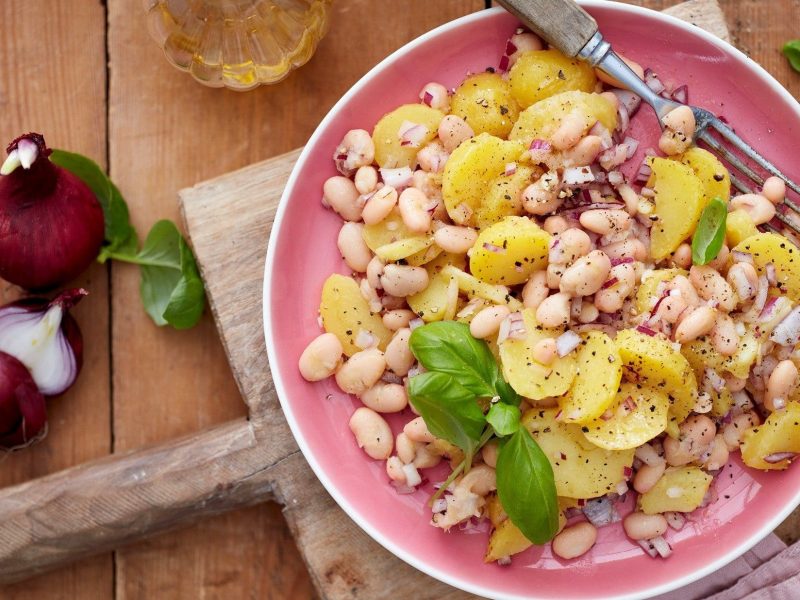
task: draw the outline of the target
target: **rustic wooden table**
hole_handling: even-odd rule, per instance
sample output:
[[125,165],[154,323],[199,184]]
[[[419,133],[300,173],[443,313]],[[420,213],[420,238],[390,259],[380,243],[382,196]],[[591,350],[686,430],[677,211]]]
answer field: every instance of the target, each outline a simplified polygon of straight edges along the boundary
[[[4,0],[0,5],[0,142],[29,130],[44,132],[50,145],[87,154],[107,168],[129,202],[133,222],[142,233],[159,217],[179,220],[176,190],[302,145],[327,111],[348,87],[380,59],[409,40],[450,19],[486,7],[484,0],[336,0],[330,30],[312,62],[279,85],[243,94],[203,88],[169,66],[147,33],[140,0]],[[104,455],[170,439],[245,414],[210,316],[193,330],[182,332],[155,328],[140,306],[137,271],[124,265],[94,266],[78,283],[92,292],[75,312],[86,341],[86,364],[77,385],[66,395],[50,404],[50,433],[45,443],[7,458],[0,467],[0,486],[17,483]],[[312,586],[277,505],[267,504],[206,521],[190,529],[164,535],[1,590],[0,598],[25,599],[276,598],[312,598]],[[777,77],[796,96],[800,96],[800,76],[790,70],[779,49],[784,40],[799,36],[795,26],[800,0],[721,0],[735,42]],[[780,532],[786,540],[799,538],[798,523],[785,523]],[[678,0],[648,0],[633,2],[660,10]],[[11,285],[0,286],[0,301],[20,295]]]

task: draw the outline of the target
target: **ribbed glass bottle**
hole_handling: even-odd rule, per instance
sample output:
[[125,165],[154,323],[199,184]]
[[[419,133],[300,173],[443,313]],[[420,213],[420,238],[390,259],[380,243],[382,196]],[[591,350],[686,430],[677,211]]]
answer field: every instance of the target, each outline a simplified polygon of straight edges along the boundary
[[189,72],[197,81],[212,87],[226,87],[236,90],[248,90],[262,84],[275,83],[286,77],[290,72],[308,61],[327,30],[331,0],[144,0],[151,35],[163,49],[169,61],[178,68]]

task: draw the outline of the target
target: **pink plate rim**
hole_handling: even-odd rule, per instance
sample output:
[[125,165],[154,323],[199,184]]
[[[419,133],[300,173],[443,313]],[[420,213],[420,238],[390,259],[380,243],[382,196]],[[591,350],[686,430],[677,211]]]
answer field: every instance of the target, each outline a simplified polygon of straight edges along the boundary
[[[367,534],[393,554],[417,569],[445,583],[465,591],[485,597],[532,600],[538,596],[498,595],[496,590],[462,581],[426,563],[399,547],[372,525],[355,509],[327,475],[311,451],[289,401],[285,384],[278,369],[271,366],[277,364],[277,352],[271,320],[272,274],[275,268],[276,247],[285,213],[299,176],[315,144],[351,98],[357,95],[369,80],[411,50],[443,33],[471,22],[489,18],[505,9],[493,8],[475,12],[440,26],[413,40],[384,59],[359,80],[334,106],[321,122],[303,150],[289,178],[278,207],[268,244],[264,275],[262,305],[266,347],[276,391],[289,426],[304,456],[319,480],[337,503]],[[637,6],[604,0],[580,0],[580,4],[588,9],[597,8],[640,16],[667,23],[716,46],[726,53],[746,64],[761,80],[791,104],[800,119],[800,108],[793,97],[761,66],[730,44],[699,28],[670,15]],[[640,592],[602,597],[606,600],[635,600],[666,593],[689,584],[723,567],[750,549],[775,529],[800,503],[800,488],[792,500],[747,540],[732,548],[718,559],[670,582],[647,589],[645,595]]]

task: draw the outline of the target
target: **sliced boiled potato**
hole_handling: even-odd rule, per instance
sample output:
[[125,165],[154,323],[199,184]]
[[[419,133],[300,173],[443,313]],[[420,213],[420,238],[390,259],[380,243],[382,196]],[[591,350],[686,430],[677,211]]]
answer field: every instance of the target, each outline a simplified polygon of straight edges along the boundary
[[548,458],[553,468],[557,494],[564,497],[579,499],[587,499],[601,496],[613,491],[618,484],[625,479],[625,473],[632,465],[634,457],[634,449],[616,451],[599,448],[588,441],[582,432],[580,425],[565,423],[555,420],[559,409],[544,409],[532,408],[523,415],[523,424],[530,432]]
[[765,273],[767,263],[771,263],[775,266],[778,288],[794,302],[800,301],[800,249],[784,236],[773,233],[760,233],[746,239],[734,248],[734,250],[751,254],[756,267],[760,273]]
[[478,228],[482,229],[492,225],[507,216],[523,215],[522,193],[526,187],[541,175],[541,169],[522,165],[517,165],[514,173],[510,175],[501,175],[493,180],[475,213],[475,223]]
[[393,333],[385,327],[380,315],[371,312],[367,301],[362,295],[358,285],[352,278],[337,274],[332,274],[325,282],[323,286],[320,308],[320,313],[325,331],[336,335],[342,344],[345,355],[350,356],[363,349],[354,344],[360,332],[370,333],[379,340],[379,349],[385,350],[387,343],[391,340]]
[[740,339],[738,349],[732,356],[724,356],[715,349],[709,338],[702,337],[683,345],[681,351],[696,373],[703,373],[706,368],[712,368],[720,374],[729,373],[737,378],[746,379],[752,366],[759,357],[760,349],[760,344],[752,333],[748,331]]
[[509,139],[522,141],[527,149],[534,139],[550,140],[566,116],[573,113],[583,116],[586,131],[598,121],[610,131],[615,130],[617,123],[617,111],[615,106],[601,95],[582,91],[567,91],[539,101],[522,111],[517,122],[509,135]]
[[642,281],[636,292],[636,302],[637,310],[640,315],[652,311],[660,296],[658,289],[661,283],[670,281],[679,275],[688,276],[688,272],[683,269],[673,268],[652,270]]
[[[795,401],[787,403],[786,407],[782,410],[771,413],[763,424],[745,431],[741,449],[742,458],[745,464],[750,467],[765,470],[781,470],[786,469],[800,452],[800,403]],[[769,457],[771,462],[764,459]]]
[[586,92],[594,91],[597,81],[593,69],[585,62],[576,58],[569,58],[555,48],[546,50],[528,51],[521,54],[511,69],[509,75],[511,91],[521,106],[526,108],[539,101],[559,93],[576,90]]
[[[630,380],[659,390],[669,397],[671,405],[669,411],[670,418],[676,425],[682,422],[693,410],[697,399],[697,384],[695,375],[687,359],[667,341],[657,336],[650,336],[632,329],[619,331],[615,339],[625,370],[626,377]],[[667,431],[675,433],[676,429],[668,427]]]
[[409,256],[404,259],[407,265],[412,266],[422,266],[430,262],[442,254],[443,250],[435,244],[433,244]]
[[395,208],[384,220],[378,223],[364,226],[362,236],[366,244],[373,252],[377,252],[379,248],[387,246],[396,242],[407,240],[419,240],[415,243],[426,244],[419,249],[427,248],[430,244],[427,244],[429,236],[423,233],[414,232],[408,229],[405,225],[400,214],[399,209]]
[[379,258],[385,262],[395,262],[406,258],[423,251],[433,245],[433,236],[426,237],[416,237],[399,240],[376,248],[375,253]]
[[500,75],[496,73],[484,72],[468,76],[455,91],[451,99],[451,105],[450,112],[464,119],[471,128],[475,134],[488,133],[494,136],[506,138],[518,117],[520,108],[512,93],[510,84]]
[[689,166],[695,173],[702,183],[704,191],[704,207],[713,198],[717,197],[727,203],[730,198],[730,189],[731,185],[729,172],[716,156],[702,148],[694,146],[678,157],[679,161]]
[[729,247],[733,247],[742,243],[743,241],[760,233],[749,214],[744,209],[738,209],[728,213],[726,223],[726,240]]
[[466,263],[465,256],[441,252],[438,256],[425,265],[429,278],[429,283],[426,289],[419,293],[408,297],[407,301],[411,309],[426,322],[445,320],[452,320],[457,310],[459,289],[457,279],[449,272],[443,272],[446,267],[463,268]]
[[[372,137],[375,148],[375,160],[380,167],[390,168],[407,167],[413,168],[416,164],[416,155],[419,150],[438,135],[438,127],[444,116],[442,112],[423,104],[407,104],[399,107],[383,116],[374,128]],[[420,125],[425,128],[424,134],[420,142],[415,144],[404,144],[400,136],[401,129],[409,124]]]
[[510,519],[506,519],[500,523],[496,527],[490,536],[486,554],[484,560],[486,563],[493,562],[501,558],[505,558],[524,551],[533,545]]
[[491,284],[514,285],[525,283],[533,272],[546,268],[551,235],[539,227],[533,220],[526,217],[510,216],[484,229],[478,236],[470,256],[470,271],[479,279]]
[[622,375],[622,361],[614,341],[603,332],[594,331],[584,334],[576,355],[577,369],[575,379],[568,393],[558,400],[562,410],[562,419],[566,422],[590,422],[604,413],[615,399]]
[[666,395],[654,387],[626,382],[621,387],[610,409],[612,416],[608,419],[598,418],[586,425],[589,431],[584,431],[586,438],[598,447],[613,450],[634,449],[661,434],[666,428],[670,403]]
[[517,161],[525,148],[520,142],[504,140],[486,133],[482,133],[464,142],[455,149],[445,164],[442,193],[448,213],[456,224],[475,226],[476,214],[494,179],[505,172],[506,165]]
[[489,284],[478,279],[472,275],[454,266],[447,266],[442,270],[456,279],[460,291],[466,294],[471,298],[481,298],[495,304],[505,304],[513,311],[519,310],[522,306],[521,302],[510,295],[510,291],[506,286]]
[[534,310],[524,309],[522,313],[527,334],[524,339],[507,339],[500,344],[500,353],[503,374],[506,380],[519,395],[535,400],[562,395],[570,388],[576,373],[576,361],[574,353],[558,358],[551,364],[546,366],[533,359],[533,349],[540,340],[547,338],[556,338],[563,333],[563,328],[546,329],[537,323]]
[[657,514],[667,512],[691,512],[700,506],[714,478],[698,467],[689,466],[685,467],[668,468],[653,488],[644,494],[640,495],[638,501],[640,510],[647,514]]
[[651,229],[651,240],[650,255],[656,261],[662,260],[674,252],[695,230],[704,206],[704,187],[692,168],[675,160],[650,156],[647,161],[653,171],[648,186],[655,190],[655,206],[654,215],[657,219]]

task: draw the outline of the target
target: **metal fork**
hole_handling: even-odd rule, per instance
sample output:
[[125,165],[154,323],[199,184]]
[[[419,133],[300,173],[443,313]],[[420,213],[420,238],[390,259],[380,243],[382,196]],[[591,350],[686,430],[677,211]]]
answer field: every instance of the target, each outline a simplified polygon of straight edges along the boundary
[[[604,39],[595,20],[573,0],[497,0],[500,4],[551,45],[570,57],[577,57],[602,70],[626,88],[639,96],[655,110],[663,129],[663,119],[668,112],[682,105],[676,101],[667,99],[653,92],[612,49],[610,43]],[[742,180],[742,176],[753,183],[757,192],[763,186],[764,178],[752,166],[747,164],[747,158],[768,173],[784,180],[788,188],[800,195],[800,186],[788,178],[773,164],[767,160],[728,126],[708,110],[694,106],[690,106],[696,120],[695,140],[704,143],[710,151],[729,164],[731,184],[742,193],[753,193],[753,189]],[[778,209],[775,218],[800,235],[800,222],[795,222]],[[800,214],[800,205],[786,197],[782,203],[794,212]],[[711,133],[717,132],[729,145],[738,150],[738,155]],[[780,232],[776,225],[767,223],[764,228]]]

